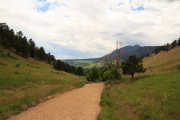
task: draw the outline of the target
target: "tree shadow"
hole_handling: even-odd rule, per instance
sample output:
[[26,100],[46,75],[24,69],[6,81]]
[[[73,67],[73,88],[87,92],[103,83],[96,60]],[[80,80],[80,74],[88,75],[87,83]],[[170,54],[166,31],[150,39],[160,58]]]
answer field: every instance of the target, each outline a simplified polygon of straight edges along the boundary
[[151,75],[149,75],[145,74],[147,75],[142,75],[136,76],[133,78],[129,77],[128,82],[129,83],[133,83],[143,79],[149,78]]

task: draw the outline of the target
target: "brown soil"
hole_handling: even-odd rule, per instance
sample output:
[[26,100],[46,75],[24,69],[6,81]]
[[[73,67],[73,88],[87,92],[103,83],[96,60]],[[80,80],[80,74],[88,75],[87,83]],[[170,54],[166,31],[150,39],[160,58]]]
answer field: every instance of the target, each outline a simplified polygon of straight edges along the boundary
[[57,95],[53,98],[43,103],[42,103],[35,107],[31,108],[28,110],[16,116],[11,117],[9,120],[96,120],[97,117],[100,110],[100,108],[99,104],[102,91],[104,87],[103,83],[98,83],[94,84],[88,84],[85,86],[81,88],[70,91],[63,94]]

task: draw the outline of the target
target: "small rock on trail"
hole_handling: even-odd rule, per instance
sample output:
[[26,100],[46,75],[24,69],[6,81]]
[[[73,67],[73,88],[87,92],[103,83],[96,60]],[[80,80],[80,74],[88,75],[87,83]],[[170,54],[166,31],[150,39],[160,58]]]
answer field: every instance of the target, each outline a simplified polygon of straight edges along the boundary
[[98,115],[100,111],[100,107],[99,104],[102,91],[104,87],[104,84],[102,83],[94,83],[92,84],[88,84],[81,88],[72,90],[73,91],[66,92],[63,94],[56,95],[55,98],[52,99],[40,104],[35,107],[31,108],[28,110],[16,116],[13,116],[9,119],[7,120],[96,120]]

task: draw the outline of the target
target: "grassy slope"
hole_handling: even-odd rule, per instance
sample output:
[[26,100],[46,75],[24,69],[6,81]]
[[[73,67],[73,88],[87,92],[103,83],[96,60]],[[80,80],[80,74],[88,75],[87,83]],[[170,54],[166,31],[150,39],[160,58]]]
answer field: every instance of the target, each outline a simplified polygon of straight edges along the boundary
[[167,52],[169,53],[161,52],[160,54],[149,57],[144,59],[145,66],[152,68],[144,75],[139,75],[137,80],[131,81],[128,76],[124,76],[121,84],[107,85],[103,93],[101,100],[101,104],[102,108],[101,112],[99,116],[99,120],[179,120],[180,116],[180,88],[179,90],[180,82],[180,56],[179,51],[180,53],[180,49],[179,47]]
[[179,66],[180,64],[180,47],[177,47],[167,52],[164,51],[159,53],[160,54],[154,55],[154,54],[149,57],[146,57],[144,60],[144,66],[149,69],[148,70],[147,72],[150,73],[152,72],[153,73],[157,73],[167,71],[171,71],[176,69],[178,64]]
[[12,53],[11,52],[9,57],[8,55],[8,51],[7,51],[0,49],[0,120],[5,118],[13,114],[19,113],[20,111],[25,110],[29,107],[33,106],[44,100],[49,96],[58,92],[61,93],[67,90],[71,90],[71,89],[83,86],[86,82],[84,77],[80,77],[75,75],[69,74],[62,71],[57,71],[53,69],[50,65],[43,62],[37,61],[33,59],[25,59],[21,57],[17,56]]

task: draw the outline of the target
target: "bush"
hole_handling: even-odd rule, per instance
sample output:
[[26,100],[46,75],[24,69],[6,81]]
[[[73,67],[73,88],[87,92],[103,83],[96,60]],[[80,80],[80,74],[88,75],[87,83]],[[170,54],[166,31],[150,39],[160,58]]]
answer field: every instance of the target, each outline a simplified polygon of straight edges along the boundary
[[119,70],[115,68],[108,70],[107,68],[103,67],[99,68],[93,67],[93,68],[88,70],[87,72],[86,70],[86,77],[88,81],[93,81],[91,82],[100,81],[115,80],[119,80],[121,79],[121,75],[119,71],[117,71]]
[[108,70],[104,72],[103,77],[105,80],[120,80],[121,79],[121,75],[119,71],[117,69],[113,68],[113,69]]
[[76,70],[76,74],[79,75],[84,75],[84,72],[82,67],[78,67]]
[[104,67],[102,67],[98,69],[99,79],[101,81],[106,81],[104,77],[104,71],[105,73],[108,69]]
[[6,56],[3,51],[0,50],[0,57],[6,57]]
[[177,65],[177,69],[180,70],[180,65]]
[[99,79],[98,69],[95,67],[94,67],[88,71],[87,76],[88,77],[86,77],[88,81],[90,81],[94,82]]

